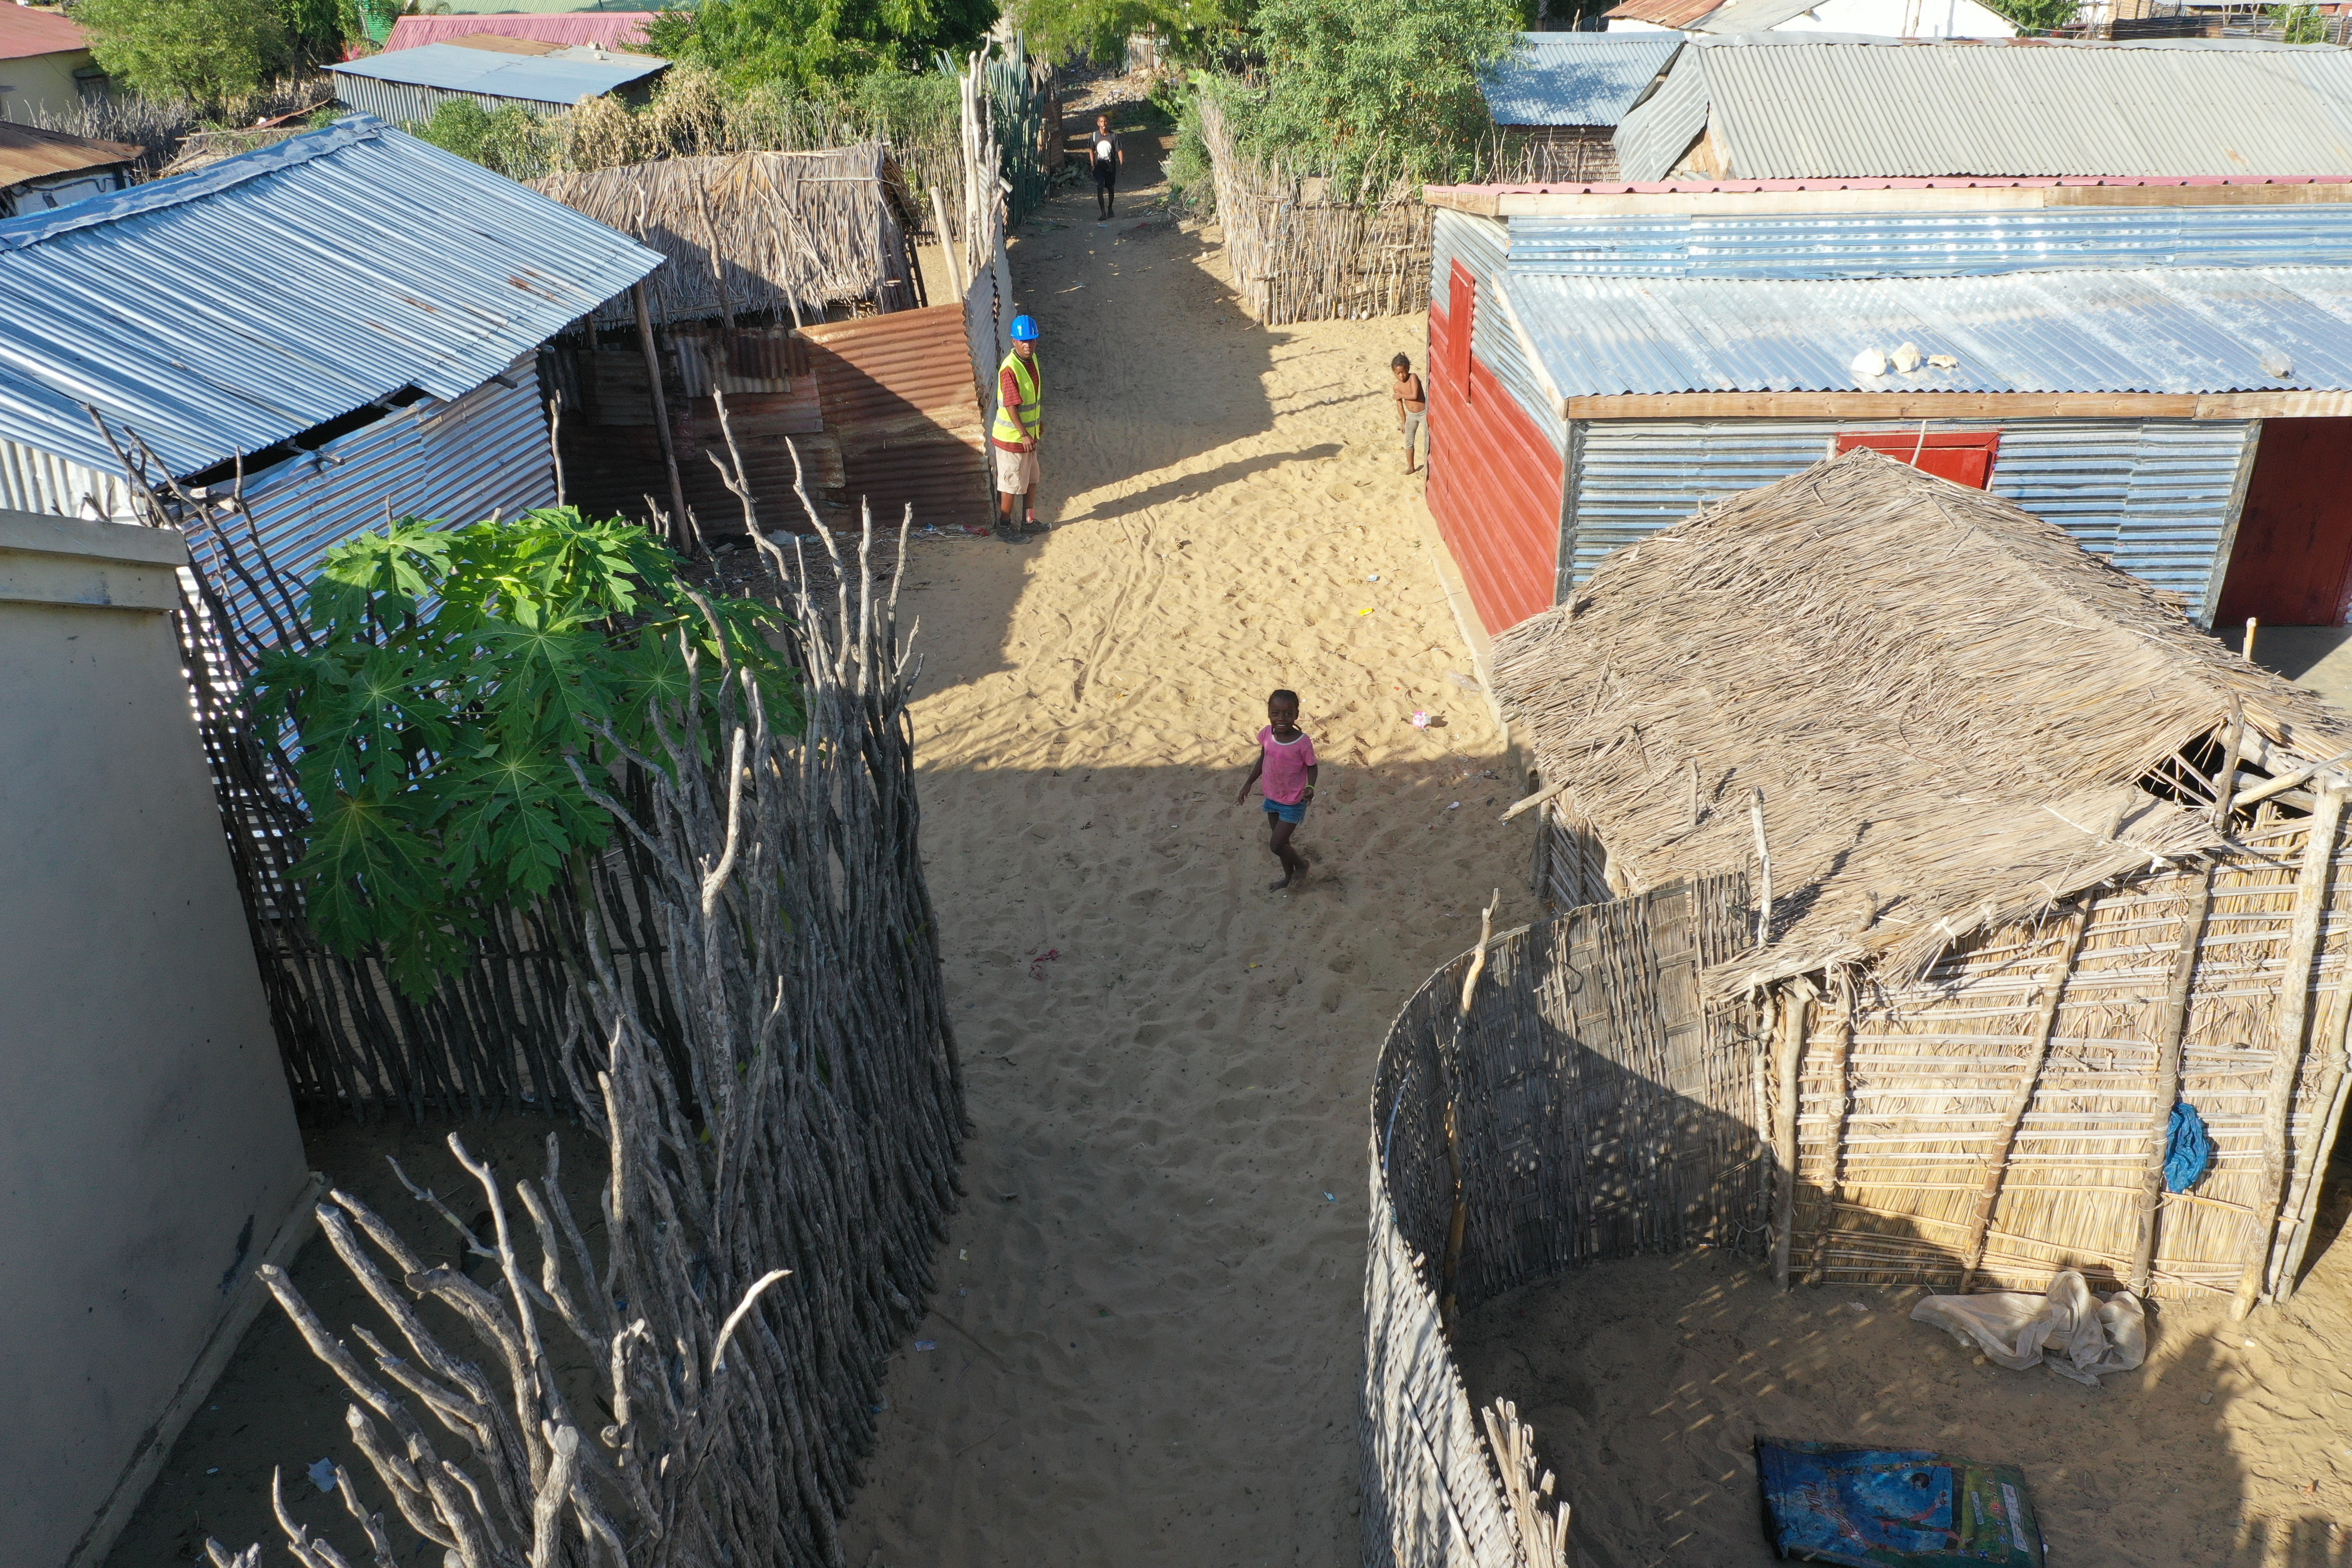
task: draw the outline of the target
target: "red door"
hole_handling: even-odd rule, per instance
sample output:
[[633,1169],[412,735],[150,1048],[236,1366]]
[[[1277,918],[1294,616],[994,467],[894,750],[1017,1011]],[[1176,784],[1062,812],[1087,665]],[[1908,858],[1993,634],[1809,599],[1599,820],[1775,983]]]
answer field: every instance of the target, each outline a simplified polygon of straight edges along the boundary
[[1961,432],[1922,435],[1916,431],[1841,433],[1837,437],[1836,450],[1841,454],[1857,447],[1868,447],[1961,485],[1980,489],[1988,488],[1998,445],[1999,432]]
[[2253,616],[2271,625],[2344,625],[2352,576],[2352,418],[2267,419],[2262,426],[2255,459],[2215,618],[2216,626],[2238,624]]

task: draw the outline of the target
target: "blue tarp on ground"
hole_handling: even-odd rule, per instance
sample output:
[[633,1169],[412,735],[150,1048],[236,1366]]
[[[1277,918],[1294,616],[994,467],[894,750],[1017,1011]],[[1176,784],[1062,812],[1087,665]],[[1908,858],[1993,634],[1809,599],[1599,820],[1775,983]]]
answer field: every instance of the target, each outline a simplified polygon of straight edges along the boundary
[[1758,1438],[1756,1449],[1769,1533],[1780,1556],[1868,1568],[2042,1568],[2043,1548],[2021,1469],[1926,1451],[1868,1448]]

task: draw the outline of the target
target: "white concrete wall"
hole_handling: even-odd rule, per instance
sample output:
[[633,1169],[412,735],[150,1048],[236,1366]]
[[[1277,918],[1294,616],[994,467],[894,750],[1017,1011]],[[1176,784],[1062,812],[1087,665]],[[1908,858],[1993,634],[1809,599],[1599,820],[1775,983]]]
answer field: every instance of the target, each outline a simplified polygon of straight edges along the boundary
[[184,545],[173,532],[0,511],[0,1560],[48,1568],[101,1551],[260,1300],[251,1269],[299,1237],[306,1167],[168,616]]

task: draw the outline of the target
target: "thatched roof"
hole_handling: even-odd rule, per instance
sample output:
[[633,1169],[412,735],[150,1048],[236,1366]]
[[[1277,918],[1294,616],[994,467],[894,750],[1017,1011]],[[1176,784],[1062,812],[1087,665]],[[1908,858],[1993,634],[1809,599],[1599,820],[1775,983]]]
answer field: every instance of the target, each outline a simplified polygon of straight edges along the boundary
[[[2084,552],[2066,532],[1996,497],[1859,449],[1721,504],[1609,559],[1569,603],[1532,618],[1496,639],[1497,695],[1528,736],[1546,776],[1610,848],[1613,870],[1635,889],[1753,859],[1752,791],[1763,790],[1776,900],[1772,944],[1727,965],[1717,983],[1736,985],[1860,961],[1915,974],[1958,936],[2034,913],[2090,886],[2209,849],[2221,840],[2199,795],[2212,784],[2176,759],[2242,714],[2284,766],[2352,751],[2352,718],[2229,652],[2138,581]],[[2187,784],[2168,800],[2139,785],[2166,767]]]
[[[813,152],[760,152],[681,158],[542,177],[530,186],[666,255],[670,262],[646,281],[650,310],[656,324],[769,313],[789,321],[793,300],[805,320],[823,320],[824,307],[873,299],[886,310],[913,308],[904,237],[917,224],[903,178],[880,142]],[[625,322],[631,316],[625,298],[598,313],[599,324]],[[719,257],[723,292],[714,279],[713,251]]]

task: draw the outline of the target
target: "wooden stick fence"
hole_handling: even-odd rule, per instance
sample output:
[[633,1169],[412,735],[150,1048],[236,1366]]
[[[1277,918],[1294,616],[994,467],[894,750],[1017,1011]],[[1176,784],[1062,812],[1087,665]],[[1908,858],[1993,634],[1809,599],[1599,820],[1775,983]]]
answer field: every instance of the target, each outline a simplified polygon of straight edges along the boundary
[[1340,200],[1328,179],[1304,175],[1266,163],[1239,149],[1220,104],[1205,98],[1201,104],[1202,135],[1211,153],[1218,221],[1223,234],[1227,261],[1244,310],[1268,326],[1314,320],[1357,319],[1423,311],[1428,307],[1434,216],[1421,201],[1418,184],[1375,168],[1362,181],[1370,200]]
[[[874,583],[869,519],[856,570],[838,561],[829,604],[803,571],[791,574],[806,721],[796,734],[772,729],[754,681],[735,669],[701,670],[667,716],[659,755],[634,753],[608,732],[604,744],[638,786],[633,796],[604,792],[604,773],[579,775],[650,863],[640,906],[666,956],[657,967],[628,961],[640,932],[584,895],[580,943],[567,947],[561,1059],[579,1113],[611,1154],[602,1200],[605,1256],[595,1258],[565,1199],[552,1135],[543,1178],[514,1183],[515,1215],[493,1171],[450,1143],[480,1188],[491,1225],[479,1232],[426,1193],[467,1254],[496,1262],[491,1289],[434,1262],[362,1204],[339,1191],[318,1211],[328,1237],[406,1346],[354,1327],[373,1369],[345,1347],[282,1272],[263,1276],[310,1348],[352,1394],[349,1429],[404,1525],[466,1568],[743,1568],[840,1563],[835,1522],[858,1482],[887,1355],[919,1320],[963,1136],[962,1087],[939,979],[938,929],[920,871],[907,692],[910,661],[895,626],[896,587]],[[367,1536],[376,1568],[408,1562],[339,1468],[336,1489]],[[286,1543],[305,1568],[346,1568],[279,1498]],[[487,1354],[488,1374],[449,1346],[460,1324]],[[448,1459],[435,1444],[436,1426],[467,1458]],[[714,728],[722,743],[708,756],[690,739]],[[563,1370],[584,1349],[589,1386]],[[601,1425],[581,1407],[591,1395],[611,1414]]]

